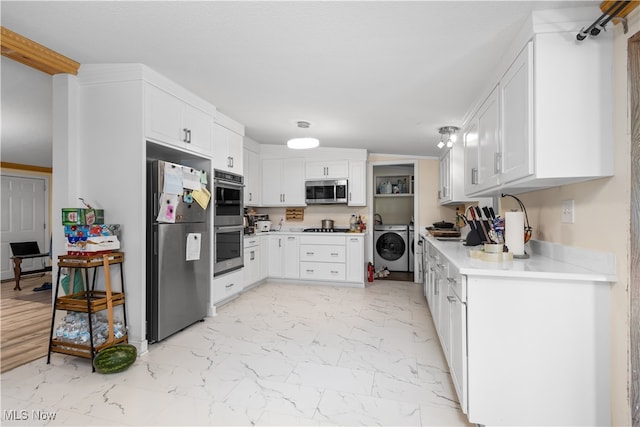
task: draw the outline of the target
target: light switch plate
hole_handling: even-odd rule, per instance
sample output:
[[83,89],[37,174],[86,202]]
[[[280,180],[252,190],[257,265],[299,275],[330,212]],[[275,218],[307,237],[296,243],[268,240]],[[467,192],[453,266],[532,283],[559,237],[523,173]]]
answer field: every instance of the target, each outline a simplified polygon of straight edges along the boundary
[[562,203],[562,207],[561,222],[564,223],[574,223],[574,200],[563,200]]

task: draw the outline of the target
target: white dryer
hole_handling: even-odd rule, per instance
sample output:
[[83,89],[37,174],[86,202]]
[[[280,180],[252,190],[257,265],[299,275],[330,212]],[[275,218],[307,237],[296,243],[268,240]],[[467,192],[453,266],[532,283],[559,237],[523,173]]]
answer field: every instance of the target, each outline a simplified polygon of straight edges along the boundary
[[410,249],[409,244],[408,229],[408,225],[375,225],[374,230],[374,263],[376,270],[386,266],[389,271],[407,272],[409,265],[409,255]]

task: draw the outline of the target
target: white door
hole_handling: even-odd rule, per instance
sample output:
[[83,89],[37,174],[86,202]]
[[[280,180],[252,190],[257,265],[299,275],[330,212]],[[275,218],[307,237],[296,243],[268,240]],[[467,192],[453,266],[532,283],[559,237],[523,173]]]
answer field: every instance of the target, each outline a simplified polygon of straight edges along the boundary
[[[0,247],[2,264],[1,273],[1,280],[14,278],[13,264],[10,258],[12,254],[8,243],[14,242],[36,241],[41,251],[45,252],[49,250],[49,242],[46,236],[46,228],[45,179],[1,175],[1,230]],[[21,264],[24,271],[43,268],[48,258],[27,259]]]

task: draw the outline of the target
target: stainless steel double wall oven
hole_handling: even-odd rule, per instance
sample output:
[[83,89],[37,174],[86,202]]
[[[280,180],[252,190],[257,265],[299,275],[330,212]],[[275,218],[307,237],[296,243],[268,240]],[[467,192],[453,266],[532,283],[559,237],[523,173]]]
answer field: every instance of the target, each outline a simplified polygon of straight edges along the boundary
[[214,277],[243,267],[243,235],[244,231],[243,222],[244,210],[243,201],[244,185],[242,176],[224,171],[214,170],[214,251],[215,255],[214,270]]

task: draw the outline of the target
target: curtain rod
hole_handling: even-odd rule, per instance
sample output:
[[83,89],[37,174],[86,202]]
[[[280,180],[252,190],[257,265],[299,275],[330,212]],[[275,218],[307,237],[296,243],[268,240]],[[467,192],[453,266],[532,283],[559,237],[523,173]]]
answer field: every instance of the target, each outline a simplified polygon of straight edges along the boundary
[[596,20],[589,26],[585,28],[583,27],[580,32],[576,35],[576,39],[579,41],[585,40],[589,34],[593,37],[598,35],[602,30],[606,30],[606,25],[631,3],[631,1],[616,1]]

